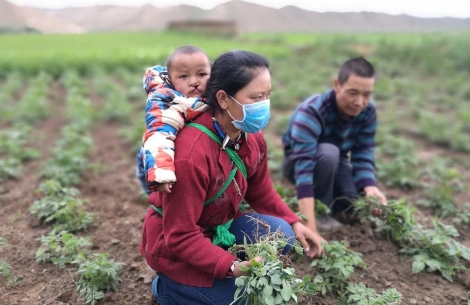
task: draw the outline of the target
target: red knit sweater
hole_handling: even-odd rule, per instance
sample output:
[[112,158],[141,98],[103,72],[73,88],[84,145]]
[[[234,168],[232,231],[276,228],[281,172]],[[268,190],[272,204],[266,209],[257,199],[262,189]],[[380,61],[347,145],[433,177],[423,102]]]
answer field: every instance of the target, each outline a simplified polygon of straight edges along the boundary
[[[279,217],[291,224],[300,220],[286,205],[273,187],[267,164],[266,143],[262,133],[250,134],[247,141],[243,139],[238,153],[247,168],[248,180],[238,171],[235,178],[241,192],[240,196],[232,182],[222,196],[204,208],[204,202],[216,194],[222,187],[229,175],[232,167],[230,158],[213,139],[194,127],[185,127],[179,134],[175,142],[175,164],[177,181],[174,185],[171,193],[157,192],[152,193],[149,198],[150,203],[163,208],[163,217],[149,207],[145,219],[140,250],[148,265],[153,269],[163,273],[175,281],[187,285],[202,287],[211,287],[215,277],[224,279],[232,263],[237,258],[229,252],[211,243],[212,231],[207,229],[226,222],[241,215],[237,210],[243,197],[256,212]],[[194,121],[205,126],[217,134],[213,126],[211,113],[203,113]]]

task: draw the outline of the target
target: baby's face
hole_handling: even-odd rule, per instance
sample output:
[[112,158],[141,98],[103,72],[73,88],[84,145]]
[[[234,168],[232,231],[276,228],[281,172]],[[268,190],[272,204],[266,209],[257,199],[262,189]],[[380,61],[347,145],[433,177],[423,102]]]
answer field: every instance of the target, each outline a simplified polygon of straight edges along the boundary
[[188,97],[201,97],[205,92],[208,79],[210,75],[210,69],[211,69],[209,61],[207,57],[204,53],[198,52],[200,53],[188,54],[180,54],[173,59],[169,71],[169,78],[175,90],[176,90]]

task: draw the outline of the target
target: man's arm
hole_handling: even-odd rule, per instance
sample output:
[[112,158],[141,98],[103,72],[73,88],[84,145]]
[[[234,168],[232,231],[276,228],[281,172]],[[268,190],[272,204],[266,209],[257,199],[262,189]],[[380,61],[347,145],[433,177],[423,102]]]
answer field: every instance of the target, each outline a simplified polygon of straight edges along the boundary
[[315,215],[315,211],[314,213],[315,207],[314,198],[312,197],[306,197],[298,200],[298,204],[299,212],[306,217],[306,221],[302,221],[308,228],[314,232],[317,232],[316,222]]
[[388,204],[386,198],[380,190],[378,189],[375,177],[375,162],[374,158],[375,142],[375,136],[377,125],[375,108],[372,108],[370,115],[366,122],[362,125],[358,134],[354,145],[351,151],[351,163],[353,167],[353,179],[358,189],[363,190],[366,196],[374,196],[379,198],[384,205]]
[[296,112],[293,118],[293,122],[291,132],[291,152],[294,164],[294,172],[296,187],[296,191],[298,202],[299,212],[307,218],[305,225],[314,232],[317,231],[315,219],[314,206],[314,171],[316,164],[316,159],[318,140],[321,133],[321,124],[317,112],[306,105]]

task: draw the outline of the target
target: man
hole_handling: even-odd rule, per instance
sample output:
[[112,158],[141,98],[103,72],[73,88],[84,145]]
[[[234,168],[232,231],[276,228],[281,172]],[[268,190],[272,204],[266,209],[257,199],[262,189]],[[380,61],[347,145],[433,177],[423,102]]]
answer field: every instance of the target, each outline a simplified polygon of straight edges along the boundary
[[[317,232],[317,222],[320,230],[336,230],[341,224],[329,215],[325,215],[316,222],[314,210],[314,203],[317,199],[329,207],[333,213],[344,211],[361,192],[366,196],[374,196],[379,198],[383,205],[387,204],[386,196],[377,188],[375,176],[374,154],[376,123],[376,110],[374,105],[370,102],[375,80],[375,72],[373,66],[365,59],[361,57],[348,60],[341,67],[337,77],[334,81],[334,89],[318,95],[313,95],[298,106],[293,115],[283,138],[285,157],[283,164],[283,174],[290,182],[295,183],[299,210],[307,219],[306,224],[312,231]],[[372,214],[379,216],[381,211],[375,210]]]

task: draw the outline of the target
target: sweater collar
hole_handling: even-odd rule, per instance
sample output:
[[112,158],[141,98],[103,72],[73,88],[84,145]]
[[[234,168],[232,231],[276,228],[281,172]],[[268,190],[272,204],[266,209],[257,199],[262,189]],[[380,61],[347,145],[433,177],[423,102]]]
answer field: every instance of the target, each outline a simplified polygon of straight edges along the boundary
[[241,137],[243,132],[240,132],[240,133],[235,141],[232,140],[227,134],[214,117],[212,117],[213,125],[216,130],[222,141],[222,149],[225,149],[225,147],[229,147],[235,150],[237,152],[239,148],[241,143]]
[[[225,143],[226,135],[225,131],[219,125],[213,118],[213,112],[209,111],[210,112],[205,112],[199,116],[196,120],[197,123],[201,124],[219,136],[223,144],[223,148],[226,146],[230,147],[236,150],[241,146],[243,142],[247,142],[248,138],[248,134],[242,131],[237,139],[236,143],[230,139]],[[235,149],[234,145],[238,145],[237,149]]]

